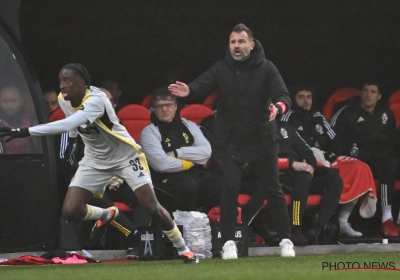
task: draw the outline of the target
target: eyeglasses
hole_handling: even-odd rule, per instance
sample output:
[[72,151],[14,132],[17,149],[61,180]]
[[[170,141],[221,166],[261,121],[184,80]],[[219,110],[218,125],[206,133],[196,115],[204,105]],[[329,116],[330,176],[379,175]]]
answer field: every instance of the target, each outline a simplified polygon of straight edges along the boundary
[[161,110],[165,107],[167,109],[173,108],[171,107],[173,106],[177,103],[167,103],[165,104],[158,104],[153,106],[155,110]]

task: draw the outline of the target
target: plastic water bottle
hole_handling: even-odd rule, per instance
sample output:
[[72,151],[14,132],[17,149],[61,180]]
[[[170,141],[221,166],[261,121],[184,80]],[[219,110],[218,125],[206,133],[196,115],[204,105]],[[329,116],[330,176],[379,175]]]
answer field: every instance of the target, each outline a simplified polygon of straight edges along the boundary
[[86,250],[84,249],[82,249],[82,251],[83,255],[89,258],[93,258],[93,255]]
[[353,157],[357,158],[359,154],[359,150],[357,146],[357,143],[353,143],[352,147],[350,151],[350,155]]
[[199,258],[212,258],[212,243],[211,228],[209,224],[209,220],[206,214],[194,211],[187,212],[178,210],[173,213],[174,217],[174,220],[177,225],[183,225],[183,229],[184,233],[183,237],[187,245],[192,252]]

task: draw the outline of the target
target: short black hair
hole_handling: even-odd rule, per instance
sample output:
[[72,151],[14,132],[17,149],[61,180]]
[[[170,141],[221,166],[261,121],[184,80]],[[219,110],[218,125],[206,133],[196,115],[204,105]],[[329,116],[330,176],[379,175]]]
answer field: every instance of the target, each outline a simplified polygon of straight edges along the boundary
[[56,92],[57,96],[59,91],[57,87],[53,86],[48,86],[50,87],[44,87],[42,92],[43,94],[52,92]]
[[311,92],[311,93],[314,98],[315,90],[315,89],[313,85],[308,83],[302,83],[297,85],[293,88],[292,95],[294,98],[298,93],[300,91],[307,91]]
[[167,86],[163,86],[155,89],[152,94],[151,101],[152,106],[154,105],[156,101],[161,100],[166,100],[171,99],[176,103],[178,103],[178,97],[172,94],[169,90]]
[[90,88],[91,82],[91,78],[87,69],[82,65],[78,63],[70,63],[65,65],[60,69],[66,69],[70,70],[76,75],[82,78],[85,82],[86,88]]
[[253,33],[245,24],[241,23],[238,24],[232,28],[231,33],[235,32],[236,33],[241,33],[242,31],[246,32],[250,41],[253,41]]
[[370,86],[372,85],[377,86],[378,92],[379,93],[381,93],[381,86],[380,82],[376,79],[366,79],[362,85],[361,89],[366,85]]

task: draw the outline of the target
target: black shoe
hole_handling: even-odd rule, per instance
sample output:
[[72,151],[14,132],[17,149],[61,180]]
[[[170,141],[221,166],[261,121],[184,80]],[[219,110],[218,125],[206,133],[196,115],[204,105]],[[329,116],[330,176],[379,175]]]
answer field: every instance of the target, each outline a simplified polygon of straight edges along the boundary
[[309,229],[304,235],[308,242],[308,245],[318,245],[318,243],[319,235],[315,229]]
[[296,232],[292,233],[290,240],[292,241],[295,246],[306,246],[308,245],[308,241],[305,237],[301,231]]
[[128,248],[127,252],[126,253],[126,258],[130,260],[137,260],[138,262],[139,258],[139,249],[136,247],[132,247],[134,248]]
[[182,257],[185,264],[199,263],[199,259],[191,252],[187,252],[182,255],[179,255]]
[[119,211],[117,207],[113,206],[108,208],[109,209],[112,211],[112,215],[107,221],[103,222],[100,220],[96,221],[95,225],[93,226],[92,231],[90,237],[91,239],[96,240],[100,239],[105,233],[107,229],[107,228],[112,221],[114,221],[119,214]]
[[264,239],[265,243],[269,246],[279,246],[279,244],[282,239],[280,238],[276,235],[272,235],[268,237],[269,238]]

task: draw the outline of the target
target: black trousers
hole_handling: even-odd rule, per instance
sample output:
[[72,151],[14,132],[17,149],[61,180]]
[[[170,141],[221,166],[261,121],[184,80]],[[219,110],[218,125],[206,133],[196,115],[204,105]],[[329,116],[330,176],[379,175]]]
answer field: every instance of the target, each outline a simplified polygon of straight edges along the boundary
[[192,172],[181,172],[168,176],[168,179],[161,182],[154,182],[154,188],[157,198],[162,205],[171,213],[177,210],[186,211],[192,211],[202,207],[204,212],[207,213],[213,207],[219,204],[219,200],[221,189],[219,177],[208,171],[203,172],[207,174],[203,174],[198,171]]
[[265,195],[262,188],[255,179],[257,175],[252,173],[254,176],[252,180],[246,180],[242,181],[242,183],[239,194],[249,194],[250,198],[246,205],[242,206],[242,222],[248,225],[255,223],[254,219],[263,206],[265,199]]
[[316,176],[312,177],[309,172],[291,170],[280,174],[279,178],[281,183],[291,188],[291,197],[292,203],[291,207],[292,211],[292,226],[302,226],[302,218],[309,194],[318,194],[322,195],[320,203],[315,227],[320,229],[328,223],[330,217],[338,205],[343,187],[343,180],[337,175],[332,174]]
[[365,161],[371,169],[373,174],[374,178],[378,179],[380,185],[380,189],[381,205],[386,206],[391,205],[394,196],[397,167],[398,162],[395,157],[388,156],[384,158],[372,158]]
[[[257,174],[257,184],[262,187],[265,196],[268,200],[268,204],[275,224],[277,228],[277,234],[280,239],[289,238],[289,230],[288,213],[285,198],[280,185],[277,160],[277,154],[273,155],[260,161],[249,163],[249,167]],[[243,169],[243,163],[238,162],[227,159],[220,159],[220,165],[222,176],[222,190],[220,207],[221,207],[221,227],[222,238],[224,242],[228,240],[234,240],[236,228],[237,207],[238,205],[237,200],[239,191],[241,186]]]

